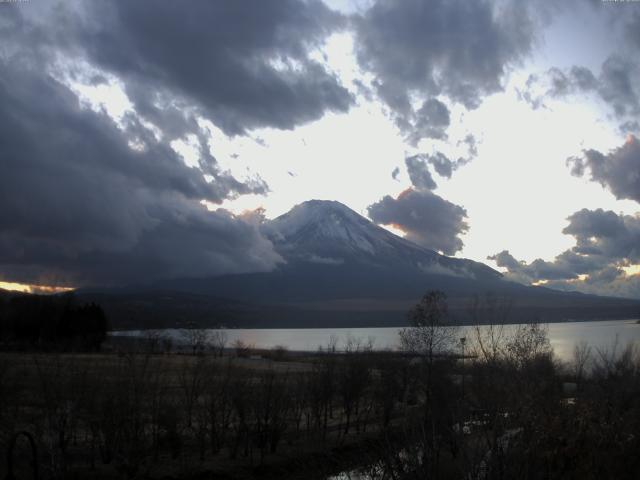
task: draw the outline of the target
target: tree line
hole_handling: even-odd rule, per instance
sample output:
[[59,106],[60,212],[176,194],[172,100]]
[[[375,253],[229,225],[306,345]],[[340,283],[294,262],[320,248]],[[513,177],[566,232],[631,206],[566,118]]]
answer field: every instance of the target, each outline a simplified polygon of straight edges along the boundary
[[0,346],[7,348],[29,349],[98,350],[106,338],[108,328],[108,321],[101,307],[95,303],[79,304],[72,292],[60,295],[15,295],[4,298],[0,297]]
[[294,459],[311,449],[324,451],[367,438],[390,427],[408,405],[405,399],[417,397],[414,374],[402,370],[413,368],[400,356],[374,353],[368,344],[353,339],[342,353],[326,348],[301,363],[285,357],[279,362],[267,361],[251,367],[250,360],[229,352],[223,359],[214,353],[149,354],[143,353],[104,354],[92,356],[56,353],[38,354],[26,358],[0,357],[0,449],[8,445],[12,432],[27,430],[35,435],[41,467],[46,478],[69,478],[95,475],[110,478],[152,478],[173,470],[177,478],[187,477],[201,470],[240,463],[252,471],[279,455]]

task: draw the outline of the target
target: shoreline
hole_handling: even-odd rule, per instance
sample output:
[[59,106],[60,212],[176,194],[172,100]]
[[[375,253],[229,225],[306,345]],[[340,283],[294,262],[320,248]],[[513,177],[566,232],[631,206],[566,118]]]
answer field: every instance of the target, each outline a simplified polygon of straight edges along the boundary
[[[187,330],[228,330],[232,331],[243,330],[265,330],[269,331],[278,330],[334,330],[357,329],[396,329],[409,328],[412,326],[407,324],[400,325],[391,325],[385,326],[375,325],[367,326],[357,325],[317,327],[307,326],[290,327],[270,326],[241,327],[235,326],[193,326],[195,325],[166,327],[159,328],[151,327],[125,328],[120,328],[108,331],[108,335],[118,334],[122,333],[122,336],[126,336],[125,332],[146,331]],[[619,318],[593,319],[592,318],[576,319],[552,320],[533,322],[509,322],[500,324],[482,323],[477,324],[468,322],[457,323],[445,326],[460,327],[488,326],[493,325],[513,326],[533,323],[548,324],[580,323],[593,322],[634,322],[640,324],[640,313],[638,316]]]

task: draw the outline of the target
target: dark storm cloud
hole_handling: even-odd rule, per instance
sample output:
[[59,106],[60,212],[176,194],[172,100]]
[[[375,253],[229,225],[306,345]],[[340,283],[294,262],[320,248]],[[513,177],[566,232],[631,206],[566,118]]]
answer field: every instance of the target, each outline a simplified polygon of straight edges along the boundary
[[326,111],[347,111],[353,101],[352,96],[324,66],[309,57],[309,50],[320,45],[329,34],[344,24],[343,18],[319,1],[273,0],[194,2],[185,3],[168,0],[159,0],[151,4],[136,1],[94,2],[87,4],[83,20],[70,27],[76,36],[78,44],[90,61],[124,79],[133,102],[146,113],[153,109],[155,96],[170,94],[172,103],[176,99],[194,105],[228,133],[243,133],[248,129],[263,127],[286,129],[320,118]]
[[504,250],[492,256],[489,256],[488,259],[495,261],[498,266],[506,268],[510,271],[514,271],[518,270],[523,267],[523,263],[512,256],[508,250]]
[[610,190],[618,199],[628,199],[640,202],[640,154],[640,141],[633,135],[629,135],[623,145],[605,154],[595,150],[586,150],[581,157],[571,157],[567,162],[573,175],[582,176],[589,170],[591,180],[599,183]]
[[585,280],[586,283],[595,285],[602,284],[607,284],[615,281],[624,275],[624,271],[618,267],[612,266],[608,266],[597,272],[590,274]]
[[597,88],[598,84],[597,80],[593,74],[588,68],[579,66],[573,66],[570,70],[571,80],[580,90],[587,91],[593,90]]
[[640,297],[640,283],[637,276],[626,276],[621,267],[640,263],[640,216],[619,215],[611,211],[582,209],[568,217],[569,224],[562,232],[575,237],[576,246],[560,254],[552,261],[537,259],[530,263],[517,260],[506,250],[488,258],[495,261],[498,266],[506,268],[510,278],[526,283],[544,280],[550,286],[567,290],[580,290],[585,292]]
[[640,129],[640,122],[639,122],[635,120],[630,120],[623,123],[619,126],[619,129],[620,133],[626,136],[633,133],[637,133]]
[[[230,0],[185,3],[168,0],[159,0],[152,3],[118,0],[111,2],[67,2],[39,5],[30,12],[25,8],[6,8],[13,18],[6,30],[6,38],[20,38],[20,42],[44,59],[62,55],[67,63],[82,59],[92,66],[116,76],[122,82],[137,112],[176,139],[189,130],[192,113],[204,115],[229,134],[241,134],[258,127],[291,129],[303,123],[319,119],[327,111],[347,111],[353,102],[352,96],[321,63],[310,58],[309,52],[322,44],[328,35],[345,25],[345,19],[329,9],[319,0],[252,0],[241,2]],[[95,75],[93,81],[101,83],[101,75]]]
[[583,293],[636,299],[640,298],[640,275],[634,275],[630,276],[624,275],[613,276],[613,273],[603,271],[602,274],[592,275],[583,280],[559,281],[550,281],[544,284],[546,287],[566,291],[578,291]]
[[550,280],[563,280],[576,279],[580,275],[590,273],[599,270],[604,266],[601,260],[593,256],[592,257],[580,255],[568,250],[559,255],[552,261],[546,261],[541,259],[537,259],[530,263],[519,261],[512,256],[509,252],[505,250],[493,256],[487,258],[495,261],[497,265],[508,269],[509,273],[514,275],[518,278],[529,281]]
[[611,56],[603,63],[600,78],[601,83],[599,93],[606,102],[610,104],[617,116],[622,116],[628,113],[637,114],[640,103],[637,92],[634,86],[637,81],[637,68],[635,64],[619,56]]
[[414,110],[412,103],[415,95],[431,98],[441,95],[470,109],[477,107],[485,96],[502,90],[502,78],[509,68],[521,60],[530,51],[535,29],[525,5],[504,2],[499,5],[483,1],[407,0],[403,1],[379,0],[362,16],[355,19],[357,40],[356,53],[360,65],[375,76],[373,83],[379,97],[391,108],[400,127],[415,136],[431,134],[420,124],[422,115]]
[[[81,107],[77,98],[69,89],[41,71],[29,66],[24,55],[0,58],[0,163],[2,170],[0,181],[0,272],[3,280],[78,285],[143,281],[182,275],[210,275],[218,273],[271,269],[279,259],[271,244],[260,236],[256,225],[240,220],[223,211],[209,212],[201,205],[201,199],[216,203],[240,194],[265,192],[263,181],[243,183],[215,168],[215,159],[209,159],[208,171],[214,177],[210,183],[203,178],[203,170],[187,167],[177,154],[130,119],[125,131],[118,128],[109,116]],[[129,146],[131,130],[144,137],[144,150],[136,150]]]
[[387,195],[377,202],[368,207],[369,217],[376,223],[384,225],[392,225],[404,231],[407,239],[425,247],[451,255],[463,248],[463,241],[458,237],[469,229],[465,220],[467,215],[465,209],[448,201],[429,191],[420,191],[412,189],[408,189],[395,198]]
[[[569,77],[561,70],[555,67],[553,67],[547,71],[547,76],[549,77],[550,87],[548,94],[555,97],[569,94],[572,90],[572,85]],[[532,75],[527,79],[527,84],[530,85],[539,79],[536,75]]]
[[[596,89],[598,85],[598,81],[591,71],[587,67],[573,66],[567,73],[558,68],[554,67],[548,70],[547,74],[550,83],[550,87],[547,93],[552,96],[557,97],[565,96],[580,91],[592,91]],[[536,81],[535,76],[531,80]]]
[[600,209],[592,210],[582,209],[569,217],[570,224],[562,231],[576,238],[578,248],[589,249],[600,252],[600,255],[612,260],[627,260],[640,263],[640,217],[628,215],[619,215],[614,212]]
[[477,156],[478,152],[477,151],[477,141],[475,137],[471,134],[467,134],[463,140],[457,143],[466,145],[468,150],[468,157],[467,161],[470,161]]
[[[588,67],[574,66],[566,71],[555,67],[550,69],[543,75],[531,74],[527,81],[525,91],[520,92],[520,96],[534,108],[538,108],[544,105],[545,97],[560,98],[572,95],[587,94],[593,93],[604,102],[611,107],[616,116],[621,119],[629,115],[636,115],[640,113],[640,93],[635,86],[638,80],[638,67],[636,63],[619,55],[612,55],[604,61],[597,77]],[[540,95],[533,94],[533,88],[541,85],[546,90]]]
[[636,48],[640,48],[640,12],[636,10],[633,13],[626,26],[625,32],[626,38],[629,43]]
[[[431,173],[431,167],[440,177],[447,178],[451,178],[453,171],[463,165],[467,164],[477,153],[475,149],[475,142],[471,142],[469,149],[472,151],[467,159],[461,157],[454,161],[450,160],[446,155],[438,151],[432,154],[417,154],[406,158],[405,163],[412,185],[419,190],[434,190],[437,186]],[[472,141],[474,137],[468,136],[465,142]]]
[[[626,276],[620,267],[640,263],[640,220],[638,216],[619,215],[611,211],[582,209],[569,217],[569,225],[562,231],[576,238],[576,247],[562,255],[572,254],[581,261],[584,267],[581,271],[577,265],[568,265],[568,271],[573,271],[577,276],[568,280],[538,277],[551,280],[548,285],[554,288],[587,292],[640,298],[640,275]],[[599,183],[610,191],[619,199],[629,199],[640,203],[640,178],[637,173],[640,169],[640,143],[634,135],[628,135],[625,144],[606,153],[591,149],[584,151],[581,156],[568,158],[567,163],[574,176],[589,175],[591,180]],[[637,66],[619,57],[611,57],[604,63],[595,88],[601,98],[611,106],[615,114],[620,118],[630,115],[636,115],[640,112],[638,96],[634,80],[637,76]],[[620,130],[625,133],[638,130],[638,121],[632,118],[621,125]],[[587,80],[586,87],[575,84],[571,93],[594,88],[592,80]],[[524,273],[529,279],[537,277],[525,269]],[[587,275],[584,279],[576,279],[579,273]],[[557,258],[552,264],[559,265],[562,259]],[[523,274],[521,270],[513,270],[515,275]]]
[[[417,154],[406,158],[405,163],[412,187],[404,191],[396,199],[388,195],[368,207],[369,216],[375,223],[394,226],[405,232],[407,239],[428,248],[452,255],[463,247],[463,242],[459,237],[469,229],[466,220],[467,213],[465,209],[446,200],[432,192],[437,186],[432,174],[432,169],[441,177],[449,179],[455,169],[465,164],[477,154],[475,138],[469,134],[462,142],[468,146],[469,158],[461,158],[452,162],[442,151],[431,154]],[[399,172],[397,167],[392,174],[394,180]]]
[[445,104],[434,98],[432,98],[425,101],[420,109],[416,113],[416,118],[415,126],[409,137],[412,144],[416,144],[422,138],[445,139],[447,136],[446,131],[450,124],[450,114],[449,110]]
[[410,179],[415,188],[422,190],[432,190],[436,188],[436,184],[432,177],[427,164],[428,160],[425,155],[415,155],[405,159],[405,162]]
[[[195,276],[271,269],[280,259],[270,242],[262,237],[254,220],[235,217],[222,209],[211,213],[200,203],[204,200],[215,203],[249,193],[265,194],[269,187],[259,178],[242,182],[221,170],[209,147],[210,137],[196,119],[202,115],[229,134],[241,134],[258,127],[290,128],[319,118],[327,111],[347,111],[354,98],[322,64],[310,58],[309,52],[344,24],[344,19],[317,0],[188,2],[161,0],[154,2],[68,2],[7,5],[0,20],[0,105],[0,157],[3,170],[0,181],[0,274],[4,280],[78,285],[127,283],[179,276]],[[80,107],[77,97],[63,84],[66,78],[84,84],[121,84],[133,106],[118,125],[107,115]],[[170,146],[172,139],[194,138],[199,168],[188,168]],[[159,137],[148,128],[151,123]]]
[[[457,168],[457,164],[448,159],[445,155],[440,152],[436,152],[436,153],[428,157],[428,161],[434,168],[439,175],[446,178],[450,178],[454,169]],[[459,158],[458,163],[464,162],[465,161]]]

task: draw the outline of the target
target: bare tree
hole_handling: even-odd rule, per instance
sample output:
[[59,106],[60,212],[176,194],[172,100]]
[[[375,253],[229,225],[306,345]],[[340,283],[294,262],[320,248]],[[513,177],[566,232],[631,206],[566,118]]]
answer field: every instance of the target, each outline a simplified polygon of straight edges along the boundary
[[574,346],[573,355],[573,371],[576,383],[580,384],[585,374],[585,372],[588,368],[589,363],[591,359],[591,348],[586,340],[582,340]]
[[184,412],[186,428],[192,430],[193,424],[194,413],[204,391],[208,363],[205,357],[199,357],[193,361],[189,358],[185,356],[178,372],[178,382],[181,393],[182,407]]
[[533,322],[531,323],[519,324],[511,337],[506,344],[506,349],[512,361],[519,367],[525,366],[533,360],[542,356],[552,355],[552,350],[548,335],[548,325]]
[[216,330],[210,333],[209,340],[214,352],[214,355],[218,357],[222,357],[224,352],[225,347],[228,341],[228,336],[226,332],[222,330]]
[[442,406],[443,393],[447,390],[450,376],[446,370],[447,365],[445,353],[449,352],[455,343],[458,331],[457,327],[450,324],[445,294],[440,291],[428,291],[409,313],[408,317],[412,326],[401,331],[400,336],[403,349],[420,355],[422,359],[421,366],[420,382],[423,392],[423,406],[421,417],[416,423],[420,433],[421,452],[418,463],[421,470],[427,478],[434,478],[438,468],[442,444],[441,440],[442,420],[449,415],[443,415]]
[[287,427],[287,418],[291,405],[291,395],[288,387],[287,374],[279,374],[270,369],[261,374],[256,378],[253,391],[255,395],[250,407],[251,429],[254,442],[259,449],[261,464],[268,449],[270,453],[275,453],[278,445]]
[[206,385],[206,390],[208,401],[208,420],[210,444],[212,453],[215,454],[219,452],[225,444],[231,425],[233,410],[233,405],[231,392],[233,379],[237,377],[239,371],[231,362],[227,362],[222,371],[217,371],[217,367],[215,363],[211,363],[209,367],[208,378]]
[[[338,388],[342,401],[342,405],[345,419],[344,435],[348,434],[351,426],[353,416],[357,416],[360,410],[360,405],[370,379],[370,369],[365,357],[365,353],[370,352],[370,349],[362,347],[362,341],[349,335],[345,349],[345,355],[339,369],[337,378]],[[359,424],[356,420],[356,428]]]
[[190,349],[193,355],[205,353],[204,352],[209,343],[209,333],[207,329],[197,328],[183,328],[180,332],[183,341]]
[[[60,355],[56,355],[49,358],[45,357],[34,356],[33,361],[37,371],[39,387],[39,398],[42,403],[42,423],[44,427],[41,437],[41,441],[45,448],[49,460],[48,467],[52,475],[63,477],[66,473],[68,461],[68,450],[76,431],[79,418],[79,408],[80,398],[85,393],[88,367],[86,363],[81,366],[73,356],[67,361]],[[77,394],[73,398],[67,393],[71,391]]]
[[484,297],[475,296],[470,303],[468,307],[469,315],[471,319],[473,327],[472,331],[473,339],[472,349],[474,354],[487,363],[493,363],[499,360],[503,356],[506,339],[506,326],[512,306],[512,300],[507,297],[501,297],[491,293],[487,293]]
[[611,348],[604,347],[600,348],[596,348],[597,355],[594,361],[594,371],[600,377],[628,377],[634,375],[640,362],[638,359],[638,351],[634,343],[627,344],[624,348],[620,348],[620,341],[617,334]]
[[322,439],[325,440],[327,434],[329,418],[333,418],[333,402],[336,394],[337,376],[337,357],[334,352],[336,343],[333,334],[326,351],[321,348],[319,350],[320,356],[313,364],[309,382],[307,384],[310,415],[314,418],[315,425],[322,433]]
[[429,291],[422,298],[408,313],[408,317],[411,327],[402,329],[400,333],[401,346],[404,350],[423,355],[429,363],[432,363],[435,355],[445,353],[454,343],[457,337],[457,327],[449,324],[448,311],[446,300],[446,294],[440,291]]
[[321,345],[318,347],[318,351],[322,353],[323,352],[330,354],[336,353],[339,339],[337,335],[335,334],[331,334],[326,346],[327,347],[325,347]]

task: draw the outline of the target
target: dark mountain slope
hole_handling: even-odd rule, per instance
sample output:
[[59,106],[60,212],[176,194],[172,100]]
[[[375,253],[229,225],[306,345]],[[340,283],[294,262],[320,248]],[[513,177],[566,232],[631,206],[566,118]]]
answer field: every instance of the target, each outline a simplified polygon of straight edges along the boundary
[[98,290],[81,294],[102,303],[117,325],[129,328],[157,325],[168,326],[194,322],[201,325],[255,326],[264,327],[375,326],[404,324],[406,312],[426,290],[437,289],[447,292],[452,315],[460,321],[468,320],[468,306],[473,296],[489,292],[510,299],[513,321],[531,320],[554,321],[565,319],[610,318],[627,318],[640,316],[639,301],[562,292],[506,281],[500,273],[481,263],[465,259],[447,257],[401,238],[376,225],[338,202],[313,200],[295,206],[291,211],[263,225],[264,234],[270,238],[285,262],[272,272],[243,274],[194,279],[177,279],[146,286],[131,287],[109,292]]

